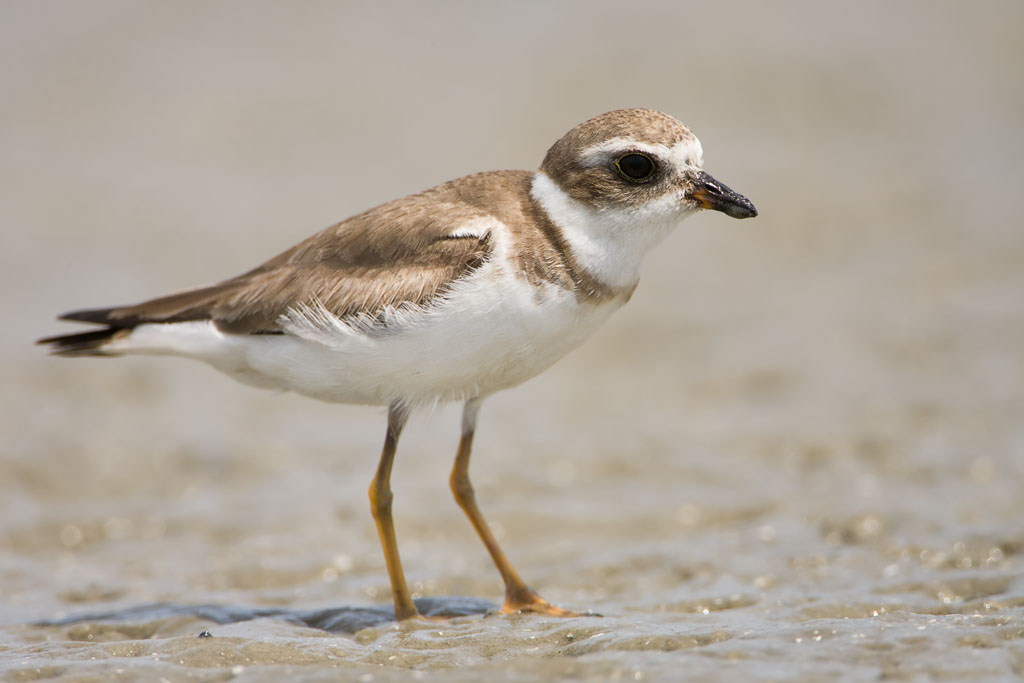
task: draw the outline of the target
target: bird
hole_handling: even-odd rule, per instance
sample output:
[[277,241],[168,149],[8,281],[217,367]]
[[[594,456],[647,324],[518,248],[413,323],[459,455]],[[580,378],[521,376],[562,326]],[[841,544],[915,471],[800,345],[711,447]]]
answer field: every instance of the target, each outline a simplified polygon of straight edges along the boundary
[[481,401],[540,373],[589,337],[634,294],[643,257],[660,244],[686,216],[708,209],[739,219],[757,216],[753,203],[704,171],[702,143],[680,120],[660,111],[638,108],[609,111],[576,125],[548,149],[539,169],[474,173],[372,208],[326,228],[253,269],[218,283],[130,305],[72,311],[58,319],[100,326],[37,340],[59,356],[171,355],[202,361],[246,384],[290,391],[324,401],[387,407],[384,446],[369,490],[370,506],[383,551],[397,620],[420,617],[405,580],[393,523],[390,478],[399,438],[412,410],[441,402],[462,402],[461,435],[449,480],[451,491],[489,553],[506,587],[501,613],[580,614],[548,602],[526,584],[508,560],[479,509],[468,472]]

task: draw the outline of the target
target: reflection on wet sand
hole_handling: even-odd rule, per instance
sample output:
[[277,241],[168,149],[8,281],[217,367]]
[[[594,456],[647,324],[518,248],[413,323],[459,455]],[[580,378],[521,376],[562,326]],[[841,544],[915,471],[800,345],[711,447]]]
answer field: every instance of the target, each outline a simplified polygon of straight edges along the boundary
[[[60,627],[90,623],[99,630],[117,630],[116,622],[130,624],[147,623],[178,617],[189,617],[218,624],[228,624],[262,618],[274,618],[293,624],[335,633],[351,633],[394,621],[394,610],[385,606],[341,607],[312,610],[294,610],[266,607],[258,608],[218,605],[192,605],[150,604],[106,612],[86,613],[36,623],[41,627]],[[413,600],[422,615],[429,618],[451,618],[486,614],[497,609],[495,604],[471,598],[447,597],[428,597]],[[204,638],[210,632],[202,631]],[[126,631],[134,630],[130,626]]]

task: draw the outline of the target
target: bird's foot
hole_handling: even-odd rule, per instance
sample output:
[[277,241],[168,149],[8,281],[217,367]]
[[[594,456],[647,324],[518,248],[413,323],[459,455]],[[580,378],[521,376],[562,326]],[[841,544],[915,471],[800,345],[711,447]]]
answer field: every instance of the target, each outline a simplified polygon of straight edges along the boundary
[[497,613],[502,614],[511,614],[534,613],[560,617],[596,616],[592,613],[583,613],[565,609],[550,603],[532,591],[520,592],[516,595],[508,595],[503,606]]

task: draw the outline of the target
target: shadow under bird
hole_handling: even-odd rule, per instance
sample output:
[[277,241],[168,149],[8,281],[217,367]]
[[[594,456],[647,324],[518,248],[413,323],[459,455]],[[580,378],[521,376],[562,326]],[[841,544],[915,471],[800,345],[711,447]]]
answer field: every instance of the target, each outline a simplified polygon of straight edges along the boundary
[[468,471],[479,407],[486,397],[537,375],[586,339],[634,293],[643,256],[662,241],[684,217],[706,208],[737,218],[757,216],[753,203],[704,172],[700,141],[678,119],[654,110],[628,109],[604,113],[573,128],[549,149],[538,171],[498,171],[470,175],[382,205],[331,226],[250,271],[217,284],[125,306],[70,312],[59,318],[101,325],[99,329],[41,339],[55,354],[65,356],[172,355],[201,360],[249,385],[292,391],[325,401],[388,406],[387,428],[382,455],[370,488],[371,509],[383,549],[398,620],[419,616],[404,577],[392,519],[391,469],[399,437],[412,408],[442,401],[463,401],[462,433],[450,478],[451,490],[489,552],[505,584],[504,613],[526,611],[565,616],[576,614],[545,601],[522,580],[499,546],[477,506]]

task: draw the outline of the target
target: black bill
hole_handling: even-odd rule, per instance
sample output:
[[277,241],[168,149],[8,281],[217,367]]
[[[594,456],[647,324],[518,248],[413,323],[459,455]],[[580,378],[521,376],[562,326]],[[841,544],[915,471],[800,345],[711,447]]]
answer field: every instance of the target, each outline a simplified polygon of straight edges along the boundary
[[722,212],[731,217],[739,219],[758,216],[757,210],[750,200],[721,183],[705,172],[701,171],[695,175],[693,187],[687,194],[689,198],[695,200],[701,208],[714,210]]

